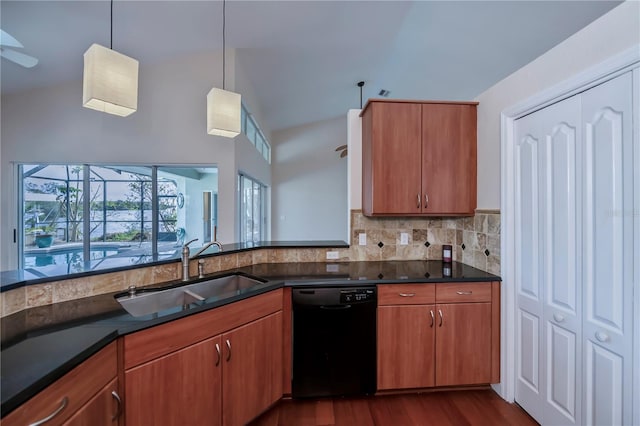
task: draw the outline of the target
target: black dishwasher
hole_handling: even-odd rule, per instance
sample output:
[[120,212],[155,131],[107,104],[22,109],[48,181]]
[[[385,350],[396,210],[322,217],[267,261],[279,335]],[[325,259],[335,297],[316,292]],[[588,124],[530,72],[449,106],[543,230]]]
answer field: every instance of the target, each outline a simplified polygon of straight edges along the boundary
[[363,395],[376,393],[376,287],[347,288],[343,287],[315,287],[313,288],[293,288],[292,293],[293,321],[293,361],[292,398],[335,396]]

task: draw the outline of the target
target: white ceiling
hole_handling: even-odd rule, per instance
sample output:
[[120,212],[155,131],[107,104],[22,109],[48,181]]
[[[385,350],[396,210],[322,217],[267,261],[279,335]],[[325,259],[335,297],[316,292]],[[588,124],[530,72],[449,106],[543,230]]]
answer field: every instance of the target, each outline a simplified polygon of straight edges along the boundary
[[[360,107],[358,81],[365,80],[364,99],[375,97],[381,88],[389,90],[392,98],[469,100],[582,28],[620,3],[615,1],[251,1],[227,0],[227,47],[238,49],[237,59],[254,85],[263,115],[263,128],[277,130],[344,115],[347,109]],[[3,94],[81,78],[83,52],[94,42],[109,46],[109,0],[77,1],[1,1],[0,5],[0,27],[24,43],[24,52],[39,58],[39,65],[27,70],[3,59],[0,64],[0,80]],[[222,2],[218,1],[145,1],[115,0],[113,48],[146,63],[166,60],[173,56],[221,49]]]

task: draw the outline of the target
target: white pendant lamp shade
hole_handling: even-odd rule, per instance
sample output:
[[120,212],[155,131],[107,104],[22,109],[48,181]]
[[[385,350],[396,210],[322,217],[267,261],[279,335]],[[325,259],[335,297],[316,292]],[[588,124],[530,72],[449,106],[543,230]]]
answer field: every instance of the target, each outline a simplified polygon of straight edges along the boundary
[[241,132],[241,95],[237,93],[213,87],[207,96],[207,133],[211,135],[217,135],[230,138],[233,138]]
[[83,97],[83,106],[89,108],[103,112],[120,116],[128,116],[137,110],[138,78],[138,61],[113,50],[97,44],[93,44],[84,54]]

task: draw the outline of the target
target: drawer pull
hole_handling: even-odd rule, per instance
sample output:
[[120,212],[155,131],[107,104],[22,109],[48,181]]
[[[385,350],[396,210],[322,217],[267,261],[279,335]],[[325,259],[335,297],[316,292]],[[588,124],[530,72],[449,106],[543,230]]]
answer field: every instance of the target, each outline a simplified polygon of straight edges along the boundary
[[230,361],[231,357],[231,345],[229,340],[227,339],[226,338],[226,343],[228,350],[228,354],[226,360],[227,362]]
[[430,327],[432,328],[434,327],[435,319],[434,313],[433,310],[430,310],[431,322]]
[[610,339],[609,335],[603,332],[598,331],[598,332],[595,333],[595,338],[596,336],[597,340],[604,343],[604,342],[608,342]]
[[421,200],[420,194],[417,194],[417,206],[418,210],[420,208]]
[[112,397],[116,400],[117,404],[117,409],[116,413],[112,416],[112,421],[114,421],[119,418],[121,414],[122,402],[120,397],[116,391],[112,391]]
[[471,295],[474,293],[471,291],[457,291],[455,292],[459,295]]
[[558,314],[554,313],[553,316],[554,320],[559,323],[563,322],[565,318],[564,317],[563,315]]
[[415,295],[415,293],[399,293],[399,296],[404,297],[414,297]]
[[440,318],[439,327],[442,327],[443,321],[443,315],[442,310],[439,309],[438,311]]
[[217,359],[215,365],[215,366],[219,366],[221,359],[221,354],[220,347],[218,343],[217,344],[216,342],[215,347],[217,354]]
[[65,396],[61,401],[61,403],[59,407],[52,413],[48,416],[40,420],[30,424],[29,426],[39,426],[51,420],[64,410],[68,404],[68,397]]

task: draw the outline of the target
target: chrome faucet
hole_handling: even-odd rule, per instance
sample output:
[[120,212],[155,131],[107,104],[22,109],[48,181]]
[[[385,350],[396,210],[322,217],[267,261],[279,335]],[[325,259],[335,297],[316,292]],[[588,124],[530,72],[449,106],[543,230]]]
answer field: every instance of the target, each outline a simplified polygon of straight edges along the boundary
[[216,244],[220,252],[224,251],[220,242],[214,240],[208,243],[199,250],[196,254],[191,257],[191,259],[193,259],[197,257],[201,254],[211,246]]
[[189,269],[190,251],[188,245],[198,240],[197,238],[191,240],[183,245],[182,250],[182,281],[184,282],[189,281],[190,277],[189,276]]

